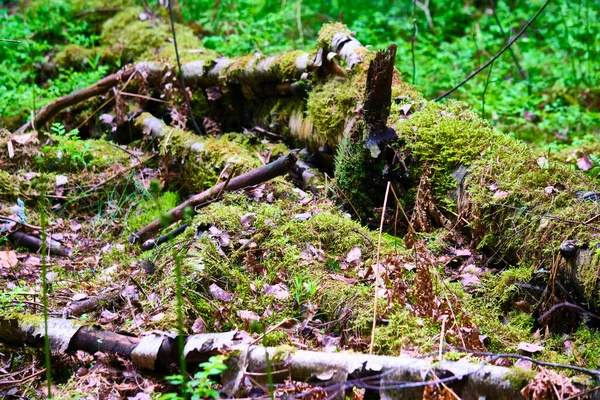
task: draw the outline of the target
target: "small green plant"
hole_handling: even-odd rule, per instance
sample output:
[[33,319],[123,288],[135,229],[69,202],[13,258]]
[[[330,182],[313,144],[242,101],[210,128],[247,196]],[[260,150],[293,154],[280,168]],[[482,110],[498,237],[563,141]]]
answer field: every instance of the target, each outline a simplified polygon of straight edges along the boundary
[[316,293],[318,288],[317,284],[313,281],[309,280],[304,280],[304,278],[300,276],[294,276],[294,294],[297,304],[300,305],[309,300],[313,298]]
[[216,399],[220,397],[218,392],[214,387],[216,383],[211,377],[219,375],[227,369],[225,362],[227,357],[223,355],[211,356],[208,361],[199,365],[202,369],[195,374],[193,379],[187,380],[183,375],[179,374],[165,377],[173,385],[180,385],[184,387],[180,393],[168,393],[161,396],[160,400],[175,400],[184,399],[199,400],[207,397]]
[[65,126],[58,122],[51,125],[51,133],[56,143],[52,146],[44,146],[43,151],[45,156],[54,156],[56,163],[67,169],[76,169],[85,168],[93,158],[90,144],[86,141],[81,141],[79,137],[79,131],[76,129],[67,132]]

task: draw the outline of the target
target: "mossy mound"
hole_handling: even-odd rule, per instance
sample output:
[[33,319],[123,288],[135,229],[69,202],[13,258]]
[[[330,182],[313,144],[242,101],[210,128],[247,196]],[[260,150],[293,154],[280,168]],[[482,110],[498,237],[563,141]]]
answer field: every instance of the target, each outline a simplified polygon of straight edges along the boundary
[[56,54],[54,61],[60,68],[71,69],[78,71],[84,70],[86,68],[90,68],[91,61],[95,58],[98,53],[96,49],[89,49],[76,44],[69,44]]
[[[192,319],[201,316],[209,330],[224,330],[236,328],[249,328],[249,318],[263,325],[275,324],[287,319],[317,319],[322,323],[330,322],[328,331],[340,334],[347,329],[368,332],[368,322],[372,299],[372,288],[369,284],[344,282],[343,275],[350,281],[358,279],[359,268],[349,268],[345,260],[350,249],[358,248],[363,255],[362,268],[371,265],[376,235],[362,227],[344,214],[334,209],[329,201],[318,201],[307,208],[293,192],[290,184],[278,179],[260,190],[261,202],[253,201],[256,195],[230,194],[222,201],[203,208],[177,245],[170,249],[171,256],[163,257],[159,248],[155,253],[159,275],[154,279],[172,283],[163,285],[168,292],[168,302],[173,302],[174,269],[179,258],[185,295],[192,302],[186,306],[186,315]],[[215,285],[230,294],[228,300],[219,297]],[[199,231],[205,231],[199,239],[193,239]],[[270,204],[263,203],[266,198],[270,199]],[[176,309],[167,305],[167,309]]]
[[[160,16],[150,16],[140,7],[132,7],[120,12],[104,23],[101,38],[101,43],[106,49],[104,54],[105,58],[117,58],[122,64],[146,60],[166,59],[175,64],[175,54],[172,39],[172,31],[167,19]],[[181,61],[186,62],[216,57],[216,53],[210,50],[204,49],[199,38],[197,38],[191,28],[176,23],[175,28]]]
[[98,172],[119,164],[124,166],[129,165],[131,159],[131,155],[113,144],[101,139],[97,140],[82,140],[75,137],[51,135],[53,145],[42,147],[42,153],[37,159],[37,163],[40,168],[47,171],[62,172],[74,172],[86,169],[92,172]]

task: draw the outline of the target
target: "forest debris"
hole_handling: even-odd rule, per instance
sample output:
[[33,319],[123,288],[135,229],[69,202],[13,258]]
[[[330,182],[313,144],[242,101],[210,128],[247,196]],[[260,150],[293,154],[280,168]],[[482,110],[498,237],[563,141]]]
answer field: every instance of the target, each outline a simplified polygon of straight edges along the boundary
[[[230,354],[229,370],[223,375],[226,388],[233,388],[226,382],[233,382],[246,373],[260,373],[252,375],[259,381],[266,380],[267,360],[278,360],[278,372],[274,371],[271,376],[274,382],[280,382],[290,377],[293,381],[320,380],[330,395],[336,392],[343,393],[346,388],[365,387],[378,390],[383,398],[394,398],[421,399],[424,387],[437,384],[440,380],[424,381],[423,377],[432,371],[459,395],[474,398],[481,396],[497,399],[518,399],[520,386],[511,384],[510,377],[512,373],[509,368],[464,362],[444,361],[440,363],[408,357],[378,356],[354,353],[330,353],[257,346],[250,346],[251,339],[243,330],[230,332],[192,335],[185,338],[184,357],[188,363],[198,362],[215,353],[236,350]],[[98,352],[120,355],[131,360],[139,366],[150,370],[179,360],[174,338],[165,334],[150,334],[142,338],[127,336],[86,326],[80,326],[76,321],[53,318],[48,318],[48,333],[53,351],[59,352],[83,350],[91,354]],[[21,344],[25,342],[39,345],[43,343],[43,317],[11,317],[0,318],[0,339],[9,343]]]
[[[8,237],[11,241],[17,245],[21,245],[27,247],[30,251],[38,252],[42,250],[42,240],[38,238],[25,233],[18,231],[16,231],[11,233]],[[47,249],[51,255],[68,256],[70,255],[70,250],[62,246],[57,242],[49,239],[47,245]]]
[[79,316],[94,310],[101,305],[105,307],[108,307],[118,301],[120,295],[119,290],[113,290],[108,293],[104,293],[93,297],[73,298],[74,301],[66,307],[63,313],[64,316]]
[[521,391],[522,396],[527,400],[564,398],[580,398],[581,391],[575,387],[567,377],[542,367],[539,367],[537,376],[525,387]]
[[[171,210],[166,214],[172,222],[180,220],[184,217],[184,211],[188,208],[194,209],[197,206],[207,202],[224,191],[232,191],[264,182],[286,173],[297,160],[296,151],[292,151],[285,156],[271,163],[231,179],[199,194],[193,196],[183,203]],[[129,239],[131,243],[142,243],[161,228],[163,219],[159,218],[152,222],[131,235]]]

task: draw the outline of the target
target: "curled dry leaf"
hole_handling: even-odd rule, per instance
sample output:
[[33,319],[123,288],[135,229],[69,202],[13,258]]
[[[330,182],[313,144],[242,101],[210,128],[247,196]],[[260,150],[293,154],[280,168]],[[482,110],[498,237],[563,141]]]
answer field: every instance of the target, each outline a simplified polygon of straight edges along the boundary
[[210,285],[209,290],[212,296],[216,299],[225,302],[229,302],[232,300],[233,296],[228,292],[222,289],[217,285],[213,283],[213,284]]
[[362,252],[360,248],[361,247],[353,247],[348,253],[346,257],[346,262],[350,265],[354,267],[358,267],[361,264],[362,260]]
[[536,353],[540,352],[544,350],[544,347],[533,343],[521,342],[520,342],[517,348],[519,350],[529,353]]
[[256,214],[254,213],[247,213],[241,217],[240,222],[243,227],[247,229],[251,227],[251,226],[256,220]]
[[284,300],[289,299],[290,295],[288,287],[283,283],[278,283],[277,285],[273,285],[263,284],[263,288],[265,295],[272,295],[278,300]]

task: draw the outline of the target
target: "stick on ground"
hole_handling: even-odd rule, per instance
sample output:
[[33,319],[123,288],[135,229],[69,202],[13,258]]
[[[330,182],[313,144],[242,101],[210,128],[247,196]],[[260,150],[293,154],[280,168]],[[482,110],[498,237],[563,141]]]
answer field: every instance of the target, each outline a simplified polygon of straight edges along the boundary
[[[179,221],[183,218],[185,209],[189,207],[193,208],[198,205],[204,203],[218,195],[224,190],[229,191],[234,191],[249,186],[255,185],[285,174],[297,160],[296,151],[292,151],[286,155],[271,163],[231,179],[229,182],[225,182],[215,186],[210,189],[191,197],[186,201],[169,211],[166,215],[171,222]],[[131,235],[129,239],[130,243],[143,243],[155,234],[162,226],[162,219],[158,218]]]

